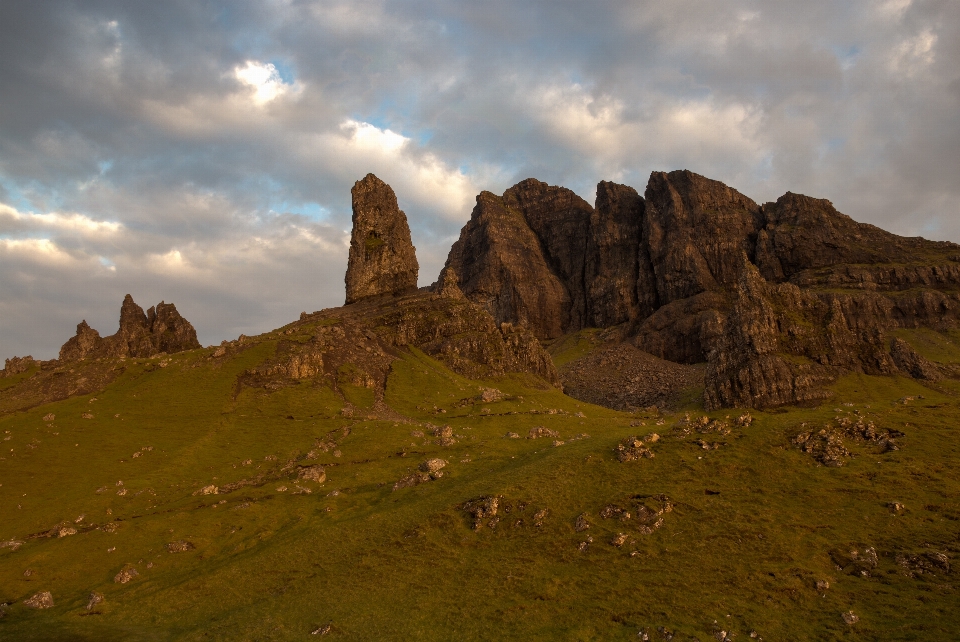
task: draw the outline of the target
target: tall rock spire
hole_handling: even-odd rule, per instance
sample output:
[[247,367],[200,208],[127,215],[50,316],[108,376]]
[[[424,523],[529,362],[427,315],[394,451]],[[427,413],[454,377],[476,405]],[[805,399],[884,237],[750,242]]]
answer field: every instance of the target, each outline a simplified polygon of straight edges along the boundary
[[369,297],[385,294],[399,294],[416,290],[419,267],[405,213],[399,209],[395,194],[391,187],[371,173],[356,183],[352,189],[353,223],[348,268],[345,276],[347,305]]

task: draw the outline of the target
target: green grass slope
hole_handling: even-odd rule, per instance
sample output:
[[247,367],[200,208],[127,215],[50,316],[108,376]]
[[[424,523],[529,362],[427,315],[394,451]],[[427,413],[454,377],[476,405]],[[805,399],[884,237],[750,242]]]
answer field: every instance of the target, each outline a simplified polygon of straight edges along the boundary
[[[236,387],[237,376],[272,355],[277,343],[269,339],[222,361],[209,360],[211,349],[128,363],[124,372],[102,392],[0,416],[0,640],[297,640],[315,635],[347,640],[597,640],[721,638],[723,633],[769,640],[943,640],[960,638],[957,572],[929,560],[954,560],[960,547],[959,386],[954,380],[926,386],[912,380],[851,375],[837,384],[829,406],[753,413],[753,424],[736,426],[737,411],[710,413],[729,433],[696,431],[697,406],[671,413],[622,413],[578,402],[526,375],[479,382],[464,379],[415,349],[393,363],[382,405],[345,373],[338,391],[310,380],[276,390]],[[900,430],[899,450],[882,453],[873,442],[844,441],[851,454],[840,468],[825,466],[790,442],[799,432],[837,423],[838,416],[873,421],[879,430]],[[662,438],[645,442],[655,456],[620,463],[614,449],[625,438],[655,432]],[[395,490],[393,485],[432,457],[449,462],[435,481]],[[477,519],[462,507],[480,497],[498,497],[498,513]],[[950,336],[929,338],[928,355],[958,355]],[[324,483],[296,478],[300,466],[324,465]],[[23,602],[42,590],[52,593],[53,608],[31,609]],[[450,425],[455,443],[441,446],[431,430]],[[556,432],[558,437],[524,438],[537,425]],[[125,567],[138,571],[126,584],[114,580]],[[190,542],[188,551],[170,553],[168,543]],[[104,599],[87,610],[91,591]],[[859,620],[849,625],[842,615],[852,611]]]

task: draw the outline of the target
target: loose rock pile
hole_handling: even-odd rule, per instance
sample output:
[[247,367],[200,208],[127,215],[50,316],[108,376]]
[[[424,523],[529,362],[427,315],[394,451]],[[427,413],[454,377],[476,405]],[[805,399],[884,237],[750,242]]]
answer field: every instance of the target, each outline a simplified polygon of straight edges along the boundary
[[614,449],[618,461],[622,463],[638,460],[642,458],[654,458],[654,454],[639,437],[630,437],[621,441]]
[[680,392],[703,384],[704,367],[676,363],[658,358],[637,348],[628,341],[599,349],[564,366],[560,373],[565,392],[576,399],[624,411],[632,411],[652,405],[664,405],[675,399]]
[[837,549],[830,551],[830,556],[835,565],[837,570],[853,575],[864,577],[870,577],[873,570],[878,566],[879,558],[876,549],[873,547],[853,548],[852,546],[849,550]]
[[949,559],[945,553],[937,551],[932,551],[920,554],[915,554],[897,553],[896,558],[896,562],[902,574],[912,578],[919,575],[928,574],[934,575],[951,572],[951,567]]
[[37,593],[28,599],[24,601],[24,605],[30,608],[43,609],[52,608],[54,604],[51,592],[47,591],[43,591]]
[[899,450],[900,448],[895,438],[903,437],[903,433],[895,430],[879,430],[872,421],[865,422],[862,417],[857,417],[856,421],[848,417],[837,416],[833,423],[829,423],[819,430],[808,430],[799,434],[793,438],[792,443],[806,453],[810,454],[823,465],[833,467],[842,466],[845,459],[854,456],[844,445],[844,438],[863,443],[870,443],[878,445],[881,453]]

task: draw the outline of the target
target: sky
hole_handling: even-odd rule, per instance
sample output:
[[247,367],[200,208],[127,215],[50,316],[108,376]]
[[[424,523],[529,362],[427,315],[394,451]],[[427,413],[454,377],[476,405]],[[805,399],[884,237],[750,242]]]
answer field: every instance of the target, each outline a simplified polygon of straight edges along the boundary
[[905,235],[960,242],[960,3],[955,0],[658,0],[652,1],[470,0],[167,0],[159,2],[37,0],[0,2],[0,357],[53,358],[83,318],[104,335],[116,332],[122,298],[128,292],[144,307],[171,301],[194,326],[203,345],[272,330],[307,312],[343,304],[350,225],[350,188],[370,171],[392,185],[410,222],[424,286],[434,281],[482,189],[499,193],[528,176],[569,188],[593,203],[598,180],[622,182],[643,192],[650,172],[687,169],[726,183],[762,204],[790,191],[827,199],[851,217]]

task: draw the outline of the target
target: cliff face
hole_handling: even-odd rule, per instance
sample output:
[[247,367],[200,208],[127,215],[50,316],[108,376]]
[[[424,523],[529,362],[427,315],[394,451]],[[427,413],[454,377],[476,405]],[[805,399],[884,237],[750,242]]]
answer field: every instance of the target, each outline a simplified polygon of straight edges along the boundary
[[908,346],[890,342],[885,333],[894,328],[952,328],[960,324],[960,245],[900,237],[837,212],[829,201],[790,193],[762,206],[724,184],[687,171],[652,172],[643,197],[629,186],[600,182],[594,209],[568,190],[528,178],[499,196],[484,192],[445,265],[460,275],[464,296],[489,310],[498,323],[506,322],[529,328],[538,339],[550,339],[587,327],[619,327],[634,346],[661,359],[688,364],[707,362],[705,402],[707,406],[770,406],[822,398],[825,384],[844,372],[900,373],[927,378],[939,376],[934,367],[907,352]]
[[518,209],[509,207],[504,199],[488,192],[479,194],[470,220],[464,227],[449,254],[444,271],[453,270],[459,276],[460,288],[469,299],[487,310],[498,324],[508,322],[528,327],[540,339],[556,338],[565,332],[564,320],[572,307],[569,290],[549,266],[539,239]]

